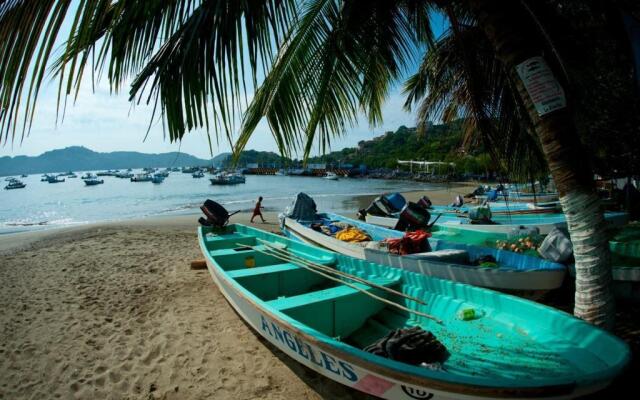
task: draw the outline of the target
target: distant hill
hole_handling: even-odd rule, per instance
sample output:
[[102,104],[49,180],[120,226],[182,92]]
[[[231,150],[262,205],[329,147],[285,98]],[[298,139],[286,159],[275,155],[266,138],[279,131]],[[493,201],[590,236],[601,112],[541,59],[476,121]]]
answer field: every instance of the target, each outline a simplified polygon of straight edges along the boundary
[[188,154],[175,152],[156,154],[148,154],[136,152],[121,151],[106,153],[99,153],[83,147],[74,146],[61,149],[53,150],[34,157],[26,156],[6,157],[0,157],[0,175],[4,176],[9,175],[77,171],[116,169],[154,167],[211,166],[210,160],[201,159]]

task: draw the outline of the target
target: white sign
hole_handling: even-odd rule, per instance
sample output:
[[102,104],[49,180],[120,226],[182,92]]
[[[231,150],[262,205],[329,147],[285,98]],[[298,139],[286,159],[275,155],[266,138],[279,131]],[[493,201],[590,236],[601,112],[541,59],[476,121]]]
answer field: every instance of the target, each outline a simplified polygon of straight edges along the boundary
[[524,84],[525,88],[531,99],[539,116],[542,116],[553,111],[566,107],[566,101],[565,94],[563,89],[542,57],[538,56],[531,58],[516,66],[517,73]]

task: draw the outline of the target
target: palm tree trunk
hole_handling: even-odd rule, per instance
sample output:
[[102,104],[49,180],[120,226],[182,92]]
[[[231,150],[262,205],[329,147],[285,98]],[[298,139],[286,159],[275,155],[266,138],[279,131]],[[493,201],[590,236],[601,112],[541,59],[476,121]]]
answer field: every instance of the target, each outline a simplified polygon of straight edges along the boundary
[[[611,328],[614,321],[614,301],[611,289],[612,275],[604,215],[595,186],[592,169],[585,158],[570,108],[571,94],[567,92],[567,85],[563,84],[568,102],[567,106],[540,116],[524,84],[516,73],[516,66],[528,59],[545,54],[543,39],[537,35],[538,28],[518,1],[467,0],[471,8],[495,49],[498,57],[512,73],[512,79],[532,121],[560,196],[561,205],[566,216],[575,256],[576,286],[574,314],[596,325]],[[558,79],[557,67],[552,64],[550,68]]]

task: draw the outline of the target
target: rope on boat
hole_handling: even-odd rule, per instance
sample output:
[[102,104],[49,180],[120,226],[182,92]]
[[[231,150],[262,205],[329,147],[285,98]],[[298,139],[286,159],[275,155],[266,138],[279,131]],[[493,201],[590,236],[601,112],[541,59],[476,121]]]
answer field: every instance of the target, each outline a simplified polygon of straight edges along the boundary
[[266,241],[260,239],[256,239],[272,250],[270,251],[278,252],[284,255],[298,260],[320,270],[342,276],[351,280],[356,281],[381,290],[386,291],[413,301],[423,305],[428,305],[422,299],[407,295],[401,292],[388,287],[382,286],[355,275],[345,272],[317,263],[308,260],[295,254],[273,245]]
[[278,253],[267,251],[254,247],[243,244],[238,244],[238,245],[251,248],[266,255],[269,255],[291,263],[297,264],[301,267],[320,275],[328,279],[332,280],[350,287],[370,297],[407,312],[430,319],[442,325],[442,320],[428,314],[419,311],[413,310],[367,291],[360,288],[355,285],[325,273],[320,270],[302,263],[287,256],[282,255],[278,255]]

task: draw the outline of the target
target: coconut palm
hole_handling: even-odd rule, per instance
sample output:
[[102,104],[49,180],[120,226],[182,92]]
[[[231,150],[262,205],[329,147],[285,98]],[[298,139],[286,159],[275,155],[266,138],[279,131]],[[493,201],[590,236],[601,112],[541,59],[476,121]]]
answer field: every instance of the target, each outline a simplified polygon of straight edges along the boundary
[[[482,31],[490,45],[497,76],[512,85],[511,99],[478,95],[482,87],[473,79],[468,79],[468,100],[448,108],[474,117],[485,141],[502,128],[475,97],[501,100],[497,107],[521,112],[508,129],[540,146],[559,191],[574,245],[577,277],[576,315],[601,325],[612,321],[611,275],[605,236],[596,234],[604,229],[603,215],[594,187],[591,169],[583,163],[577,126],[572,117],[573,94],[561,62],[562,58],[538,21],[563,1],[431,0],[297,0],[152,0],[143,2],[127,0],[81,0],[73,10],[70,0],[0,0],[0,141],[5,142],[28,130],[33,117],[38,93],[49,67],[59,80],[60,99],[76,94],[84,77],[106,72],[112,91],[120,91],[128,81],[130,101],[154,103],[154,112],[162,116],[171,140],[177,140],[190,130],[203,128],[234,143],[234,152],[242,151],[261,119],[266,119],[283,155],[302,149],[306,157],[316,142],[323,151],[333,137],[344,133],[347,126],[356,125],[359,114],[364,114],[372,126],[382,120],[382,106],[394,85],[435,45],[429,19],[436,9],[449,17],[454,28],[472,24]],[[539,113],[516,70],[517,65],[538,55],[549,69],[548,80],[557,82],[566,95],[566,105],[548,113]],[[53,49],[60,38],[65,17],[72,21],[60,55],[53,57]],[[488,73],[463,58],[464,74],[474,77]],[[612,16],[598,14],[599,18],[613,22]],[[416,92],[415,100],[425,93]]]

